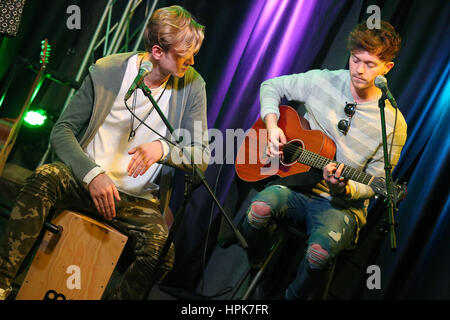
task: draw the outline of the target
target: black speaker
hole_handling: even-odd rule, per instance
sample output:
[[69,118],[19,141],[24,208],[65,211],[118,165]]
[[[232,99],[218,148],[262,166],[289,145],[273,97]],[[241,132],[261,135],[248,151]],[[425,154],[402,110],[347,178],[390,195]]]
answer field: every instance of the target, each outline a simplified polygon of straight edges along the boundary
[[0,0],[0,36],[16,36],[18,31],[23,9],[26,0]]

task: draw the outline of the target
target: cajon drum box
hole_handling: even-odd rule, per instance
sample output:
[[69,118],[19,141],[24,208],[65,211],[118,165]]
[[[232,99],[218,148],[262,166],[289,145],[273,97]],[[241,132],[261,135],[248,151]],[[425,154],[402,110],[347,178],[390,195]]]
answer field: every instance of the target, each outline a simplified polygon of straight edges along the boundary
[[58,234],[46,231],[27,274],[15,300],[40,300],[44,299],[77,300],[99,300],[103,293],[119,258],[127,241],[127,237],[111,227],[81,214],[70,211],[63,211],[52,220],[52,224],[63,230]]

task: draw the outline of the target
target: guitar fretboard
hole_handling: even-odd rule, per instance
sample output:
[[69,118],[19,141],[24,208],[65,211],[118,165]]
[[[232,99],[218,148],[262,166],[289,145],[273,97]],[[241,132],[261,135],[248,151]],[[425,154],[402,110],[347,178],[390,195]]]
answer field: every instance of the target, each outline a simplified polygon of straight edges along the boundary
[[[330,163],[334,163],[339,167],[340,163],[317,154],[305,149],[302,149],[299,156],[297,160],[299,162],[321,170]],[[364,184],[369,185],[374,176],[348,166],[344,165],[344,168],[341,175],[345,178],[359,182]]]

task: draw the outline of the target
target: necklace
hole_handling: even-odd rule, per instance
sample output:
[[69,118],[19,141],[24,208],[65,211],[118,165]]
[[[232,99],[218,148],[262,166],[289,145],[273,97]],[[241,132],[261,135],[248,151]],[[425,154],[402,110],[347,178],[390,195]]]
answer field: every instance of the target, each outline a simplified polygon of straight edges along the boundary
[[[130,125],[130,131],[128,139],[129,143],[134,137],[138,128],[141,126],[142,122],[145,122],[146,120],[154,110],[153,106],[152,105],[149,111],[142,121],[134,128],[134,123],[136,103],[137,94],[137,90],[136,89],[133,96],[132,109],[133,113],[131,114]],[[158,98],[157,97],[156,103],[158,103],[165,91],[170,78],[165,82],[165,83],[162,91]],[[162,87],[160,87],[156,89],[158,90],[154,90],[154,94],[156,95],[161,89],[160,88]],[[141,63],[143,59],[142,57],[140,63]]]

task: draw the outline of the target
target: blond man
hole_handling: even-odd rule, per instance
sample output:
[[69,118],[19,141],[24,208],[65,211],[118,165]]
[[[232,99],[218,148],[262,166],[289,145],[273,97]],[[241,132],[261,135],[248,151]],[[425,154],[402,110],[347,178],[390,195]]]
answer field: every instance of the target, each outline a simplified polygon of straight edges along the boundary
[[[5,297],[22,262],[33,246],[51,209],[77,209],[98,219],[103,219],[128,235],[133,252],[133,260],[125,270],[119,283],[111,292],[111,299],[143,299],[153,277],[161,278],[171,269],[174,259],[173,245],[163,259],[161,268],[154,269],[168,235],[168,228],[162,215],[167,209],[172,187],[172,179],[175,169],[192,170],[189,161],[180,162],[181,147],[185,147],[192,153],[208,154],[207,135],[193,135],[194,121],[200,123],[203,132],[207,131],[205,82],[193,68],[195,54],[200,50],[204,37],[204,27],[196,22],[190,13],[180,6],[172,6],[156,10],[149,21],[144,34],[146,51],[117,54],[100,59],[91,67],[82,85],[53,128],[50,139],[59,161],[41,166],[30,176],[22,189],[12,210],[6,233],[0,243],[0,294]],[[151,72],[142,80],[174,128],[186,129],[193,137],[202,136],[202,140],[188,141],[189,145],[180,145],[169,143],[164,139],[173,140],[170,133],[148,99],[140,89],[134,91],[128,101],[123,98],[144,64],[151,65]],[[200,157],[206,161],[198,164],[205,171],[208,157]]]

